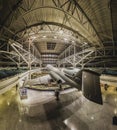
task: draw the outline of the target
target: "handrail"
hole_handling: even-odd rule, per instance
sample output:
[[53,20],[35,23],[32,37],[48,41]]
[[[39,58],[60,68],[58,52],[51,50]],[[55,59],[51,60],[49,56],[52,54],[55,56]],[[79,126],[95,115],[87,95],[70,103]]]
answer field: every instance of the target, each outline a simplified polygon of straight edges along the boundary
[[[11,76],[6,78],[5,79],[0,81],[0,94],[4,93],[13,87],[17,84],[18,84],[19,81],[29,75],[30,71],[29,70],[23,73],[17,74],[15,76]],[[32,72],[36,71],[37,70],[32,70]]]

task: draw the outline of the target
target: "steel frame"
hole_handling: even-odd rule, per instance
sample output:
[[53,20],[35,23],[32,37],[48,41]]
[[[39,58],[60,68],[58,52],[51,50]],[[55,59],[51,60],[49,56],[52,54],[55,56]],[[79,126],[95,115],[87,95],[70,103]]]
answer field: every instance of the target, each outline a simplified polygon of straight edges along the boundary
[[[22,41],[23,38],[28,39],[29,35],[31,37],[35,37],[36,40],[38,37],[38,42],[41,41],[49,41],[47,40],[56,41],[57,39],[57,42],[60,38],[60,41],[65,42],[64,39],[65,37],[67,40],[67,42],[71,43],[73,41],[81,44],[81,43],[80,39],[76,38],[73,34],[75,34],[71,31],[66,29],[62,30],[63,32],[62,34],[60,33],[61,29],[61,27],[53,25],[48,25],[44,24],[46,25],[41,26],[43,25],[35,27],[30,27],[32,28],[28,29],[27,30],[20,33],[19,34],[22,38],[17,41]],[[41,27],[43,27],[42,31],[41,29],[40,31]],[[44,38],[43,37],[43,36],[48,36]],[[28,34],[26,37],[25,34]],[[54,38],[55,35],[57,38]]]
[[[50,6],[51,5],[45,5],[43,2],[39,4],[41,5],[35,9],[33,9],[33,6],[35,1],[30,2],[26,2],[29,4],[25,4],[25,9],[23,5],[23,4],[17,4],[16,9],[15,7],[14,13],[9,14],[12,15],[10,14],[14,15],[11,17],[15,17],[15,16],[22,19],[23,20],[23,24],[25,24],[25,30],[28,26],[28,24],[26,20],[25,15],[26,15],[33,12],[34,11],[38,11],[38,9],[47,8],[55,9],[59,11],[62,11],[64,15],[62,24],[61,28],[68,23],[70,28],[72,28],[72,19],[74,19],[78,24],[79,22],[79,25],[82,29],[84,33],[85,31],[85,35],[80,33],[76,34],[78,35],[82,35],[83,38],[92,43],[91,41],[93,41],[90,39],[96,39],[97,42],[94,44],[102,45],[101,42],[101,41],[98,35],[97,34],[95,29],[86,15],[82,10],[80,6],[79,8],[78,2],[77,2],[74,0],[52,0],[50,1],[54,4]],[[11,20],[9,25],[7,25],[8,29],[10,26],[13,22],[12,20]],[[35,20],[36,18],[39,23],[38,18],[35,17]],[[17,33],[16,31],[14,36],[18,34]],[[11,30],[11,32],[13,36],[13,32]],[[21,2],[23,3],[25,1]],[[47,22],[49,21],[44,21]],[[90,34],[90,38],[89,36]],[[17,15],[18,14],[20,15]]]
[[[35,51],[37,51],[34,46],[32,43],[31,45],[32,41],[29,41],[29,46],[28,50],[24,49],[23,45],[22,45],[19,43],[15,41],[11,40],[9,40],[9,43],[10,45],[18,55],[18,59],[17,57],[18,61],[16,62],[18,66],[19,66],[25,62],[28,66],[29,67],[33,64],[40,64],[40,67],[42,63],[41,59],[37,58],[35,55]],[[6,56],[8,57],[13,61],[15,62],[15,58],[14,60],[15,57],[12,57]],[[32,53],[31,46],[33,48],[33,52]]]
[[[99,59],[101,60],[97,62],[100,63],[113,60],[114,56],[115,57],[117,58],[117,48],[111,47],[113,46],[101,47],[97,48],[93,47],[88,48],[90,47],[83,49],[82,47],[82,51],[78,52],[75,52],[74,48],[72,46],[74,45],[72,45],[70,46],[59,55],[59,59],[57,63],[58,65],[59,66],[64,64],[69,63],[74,67],[76,67],[78,65],[82,67],[82,68],[89,63],[90,63],[91,66],[91,62],[96,59],[100,60]],[[73,51],[76,53],[72,54],[74,53],[70,54],[69,52],[74,52]]]

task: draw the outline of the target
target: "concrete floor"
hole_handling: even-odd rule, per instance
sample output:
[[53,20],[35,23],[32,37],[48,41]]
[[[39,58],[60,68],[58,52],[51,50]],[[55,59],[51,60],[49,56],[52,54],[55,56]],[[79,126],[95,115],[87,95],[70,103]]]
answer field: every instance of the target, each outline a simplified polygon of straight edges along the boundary
[[53,92],[41,92],[32,90],[28,90],[28,99],[20,100],[18,92],[17,93],[14,87],[13,89],[9,91],[3,95],[0,96],[0,130],[117,130],[117,126],[113,125],[112,124],[112,118],[117,111],[117,94],[116,92],[112,93],[113,92],[109,93],[109,91],[102,90],[104,103],[103,105],[99,105],[89,101],[85,98],[83,97],[81,92],[79,92],[75,89],[71,89],[63,91],[60,96],[60,101],[57,102]]

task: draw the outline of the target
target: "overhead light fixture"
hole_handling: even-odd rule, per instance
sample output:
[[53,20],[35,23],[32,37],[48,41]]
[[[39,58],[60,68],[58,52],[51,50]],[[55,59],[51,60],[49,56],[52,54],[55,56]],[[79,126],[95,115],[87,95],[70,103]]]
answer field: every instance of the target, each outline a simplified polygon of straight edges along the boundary
[[116,116],[117,112],[117,109],[115,108],[114,113]]
[[55,40],[57,37],[58,36],[54,36]]
[[69,39],[65,38],[63,39],[66,41]]
[[10,104],[10,102],[7,102],[8,107]]
[[72,41],[73,44],[75,41]]
[[91,116],[91,119],[94,120],[94,116]]
[[21,118],[20,120],[19,118],[19,122],[22,122]]
[[45,34],[43,37],[44,38],[46,38]]
[[115,98],[114,101],[117,102],[117,98]]
[[89,43],[84,42],[85,45]]

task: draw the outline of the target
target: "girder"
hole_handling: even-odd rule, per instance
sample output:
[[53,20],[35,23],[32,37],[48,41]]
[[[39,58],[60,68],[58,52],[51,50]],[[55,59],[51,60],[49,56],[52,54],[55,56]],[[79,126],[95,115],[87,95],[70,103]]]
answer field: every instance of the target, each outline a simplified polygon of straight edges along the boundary
[[[83,38],[90,43],[100,46],[101,44],[101,42],[95,30],[90,21],[85,15],[83,11],[81,11],[81,7],[80,9],[75,2],[71,0],[72,1],[66,0],[60,0],[54,1],[56,0],[50,0],[50,1],[46,3],[44,2],[40,2],[39,6],[36,6],[34,9],[35,3],[38,1],[34,0],[36,1],[30,1],[29,4],[28,4],[23,1],[23,3],[22,4],[18,4],[17,8],[15,8],[15,13],[12,14],[14,18],[11,22],[7,27],[9,29],[9,33],[10,33],[14,36],[12,37],[16,36],[16,34],[22,30],[34,25],[44,22],[47,23],[54,23],[58,24],[63,28],[66,26],[72,30],[73,30],[78,33],[76,34],[82,36],[82,40]],[[55,19],[50,20],[51,16],[48,20],[48,16],[44,16],[46,15],[42,13],[46,11],[49,12],[47,11],[52,10],[50,13],[53,12],[60,13],[61,17],[59,20]],[[46,10],[44,11],[42,11],[41,16],[42,14],[42,18],[38,17],[39,13],[40,15],[41,10]],[[14,27],[14,23],[15,25],[17,27]],[[19,29],[17,26],[17,25],[20,27]],[[14,28],[16,30],[13,32]],[[25,6],[22,5],[25,4]],[[15,19],[16,16],[17,19]],[[15,34],[15,35],[13,34],[14,32]],[[38,12],[38,16],[37,14]],[[20,24],[19,22],[20,20]],[[28,20],[29,19],[31,20]]]
[[[93,47],[87,48],[79,52],[74,53],[76,54],[69,55],[68,51],[69,51],[68,47],[59,57],[59,61],[57,63],[59,66],[63,64],[70,63],[72,66],[77,67],[75,66],[79,65],[83,67],[88,64],[90,63],[91,66],[91,62],[92,62],[93,65],[93,62],[92,61],[96,60],[97,59],[98,59],[98,63],[101,63],[113,60],[113,58],[117,58],[117,48],[115,48],[111,46],[106,46],[108,47],[101,47],[97,48]],[[103,58],[103,62],[102,61]]]
[[102,42],[99,35],[98,35],[97,31],[91,21],[83,10],[78,3],[78,1],[76,0],[71,0],[69,1],[73,2],[76,6],[82,13],[86,18],[88,22],[91,26],[95,32],[98,37],[100,41],[100,44],[103,46]]
[[[116,13],[115,2],[105,0],[101,1],[97,0],[86,1],[80,0],[7,0],[3,2],[9,4],[1,8],[0,19],[0,41],[2,41],[0,44],[0,49],[5,50],[7,46],[7,51],[3,53],[1,57],[5,57],[19,64],[32,64],[39,61],[32,57],[40,58],[42,53],[50,54],[54,53],[58,55],[61,62],[61,64],[68,62],[74,66],[78,65],[83,66],[93,62],[95,59],[97,63],[99,60],[104,59],[111,56],[116,57],[117,53],[116,45],[117,45],[113,38],[112,29],[116,33],[113,29],[117,30],[116,29]],[[12,52],[9,51],[9,47],[5,44],[11,39],[18,42],[16,44],[12,44],[12,49],[13,47],[16,53],[17,51],[17,55],[13,56]],[[39,36],[32,45],[32,42],[29,50],[29,38],[34,36],[38,34]],[[48,42],[55,42],[56,46],[53,51],[48,49],[47,46]],[[97,47],[93,50],[80,46],[85,44],[85,42],[92,47]],[[57,31],[61,30],[64,32],[61,36],[57,35],[54,30],[56,25]],[[79,50],[76,45],[73,45],[72,41],[79,46]],[[46,32],[45,27],[49,28],[49,32]],[[50,63],[51,58],[44,62]],[[34,32],[34,35],[29,35],[30,32]],[[67,35],[67,31],[69,31],[71,35]],[[113,48],[106,46],[112,45]],[[63,50],[68,47],[68,50]],[[43,29],[45,32],[41,33]],[[58,43],[62,43],[59,46]],[[45,36],[45,38],[42,37]]]
[[22,4],[23,0],[18,0],[18,2],[17,3],[13,5],[11,10],[2,22],[1,24],[2,26],[0,26],[0,32],[3,26],[4,27],[4,26],[8,19],[15,10],[17,10],[18,7]]
[[26,62],[25,63],[29,66],[29,64],[32,65],[33,63],[36,64],[41,64],[41,60],[36,57],[36,56],[32,54],[31,50],[27,50],[23,47],[24,46],[15,41],[11,40],[10,39],[9,43],[11,46],[13,48],[20,58],[20,63],[17,64],[19,64],[23,63],[22,60]]

